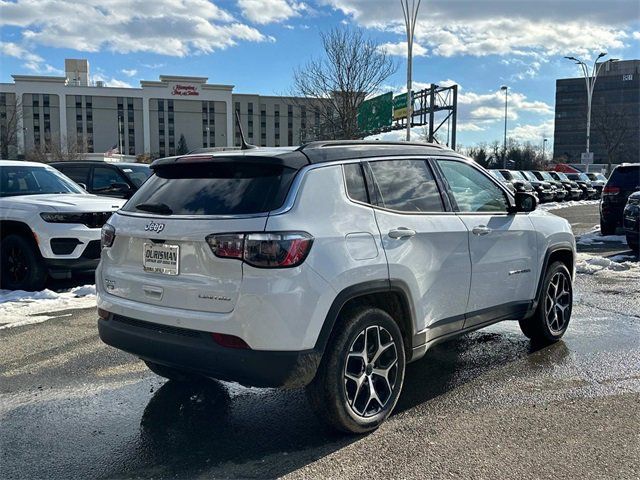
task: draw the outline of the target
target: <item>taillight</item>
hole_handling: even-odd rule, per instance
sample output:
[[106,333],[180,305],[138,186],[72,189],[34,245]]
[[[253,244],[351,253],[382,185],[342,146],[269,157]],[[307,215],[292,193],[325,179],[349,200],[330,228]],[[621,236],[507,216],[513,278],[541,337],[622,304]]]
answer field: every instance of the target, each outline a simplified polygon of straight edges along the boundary
[[618,195],[620,192],[620,187],[606,186],[603,190],[602,194],[605,195]]
[[101,230],[101,248],[111,247],[114,241],[116,232],[114,227],[109,224],[105,223]]
[[303,232],[280,232],[276,233],[217,234],[210,235],[206,239],[212,251],[217,257],[241,259],[248,264],[260,268],[286,268],[298,266],[305,260],[310,250],[313,240],[312,236]]

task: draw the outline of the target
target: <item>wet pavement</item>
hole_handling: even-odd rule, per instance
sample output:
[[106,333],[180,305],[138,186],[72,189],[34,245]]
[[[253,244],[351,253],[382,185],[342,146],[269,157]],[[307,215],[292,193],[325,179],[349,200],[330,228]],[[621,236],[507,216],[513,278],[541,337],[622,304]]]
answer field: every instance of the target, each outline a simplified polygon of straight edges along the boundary
[[621,271],[612,276],[578,275],[572,322],[563,340],[549,347],[533,346],[520,332],[516,322],[505,322],[434,347],[423,359],[408,366],[403,393],[394,415],[378,431],[366,436],[344,436],[330,431],[313,416],[303,392],[253,389],[213,381],[187,387],[157,378],[136,358],[103,345],[97,337],[93,309],[70,311],[41,324],[0,331],[0,478],[262,478],[284,476],[295,478],[517,478],[640,478],[640,282]]

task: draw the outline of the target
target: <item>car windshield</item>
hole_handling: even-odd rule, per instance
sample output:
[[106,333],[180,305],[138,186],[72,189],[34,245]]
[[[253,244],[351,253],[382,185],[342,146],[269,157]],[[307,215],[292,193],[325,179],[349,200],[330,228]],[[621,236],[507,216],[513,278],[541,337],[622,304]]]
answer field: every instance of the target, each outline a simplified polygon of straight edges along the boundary
[[532,181],[538,181],[537,177],[532,173],[528,171],[523,171],[521,172],[527,180]]
[[519,180],[526,180],[526,179],[521,172],[517,171],[510,171],[513,177]]
[[123,166],[121,170],[134,185],[138,188],[151,176],[152,172],[148,165],[127,165]]
[[4,197],[24,195],[53,194],[57,193],[72,194],[80,194],[85,193],[81,187],[58,171],[51,168],[44,167],[22,166],[0,166],[0,197]]
[[549,172],[543,171],[542,170],[541,174],[544,180],[550,181],[554,181],[554,179],[552,175]]
[[593,181],[606,181],[606,177],[602,174],[601,173],[597,173],[589,172],[591,173],[586,173],[587,177]]
[[556,175],[563,181],[569,181],[569,179],[566,175],[565,173],[561,172],[555,172]]

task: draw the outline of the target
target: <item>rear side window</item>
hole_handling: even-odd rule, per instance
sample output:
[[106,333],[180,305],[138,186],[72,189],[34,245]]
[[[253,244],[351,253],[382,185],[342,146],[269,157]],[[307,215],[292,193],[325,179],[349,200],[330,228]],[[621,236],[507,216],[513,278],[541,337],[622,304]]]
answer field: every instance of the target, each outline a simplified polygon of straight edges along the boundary
[[614,169],[608,182],[608,185],[612,186],[629,187],[635,188],[636,186],[640,185],[640,166],[619,166]]
[[354,164],[346,164],[343,166],[344,170],[347,192],[351,199],[365,203],[369,203],[364,176],[361,165],[358,163]]
[[440,212],[444,210],[442,200],[435,180],[428,166],[424,160],[388,160],[384,161],[376,161],[369,164],[373,175],[379,206],[397,211],[417,213],[422,212]]
[[76,166],[56,166],[56,168],[77,183],[81,183],[85,185],[89,185],[88,179],[90,167]]
[[141,187],[122,210],[133,212],[154,212],[178,215],[236,215],[264,213],[278,208],[283,204],[296,170],[276,165],[240,163],[236,161],[227,163],[179,164],[161,167]]

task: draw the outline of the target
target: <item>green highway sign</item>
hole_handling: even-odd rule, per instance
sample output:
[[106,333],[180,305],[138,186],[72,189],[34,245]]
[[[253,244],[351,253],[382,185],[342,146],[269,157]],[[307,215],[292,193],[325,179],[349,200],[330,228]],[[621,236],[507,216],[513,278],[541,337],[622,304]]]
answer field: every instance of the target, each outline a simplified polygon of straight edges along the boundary
[[358,108],[357,119],[358,128],[362,132],[374,131],[383,127],[391,126],[393,109],[392,102],[394,93],[390,92],[364,101]]
[[393,98],[393,119],[395,120],[403,118],[406,118],[407,114],[407,93],[403,93]]

